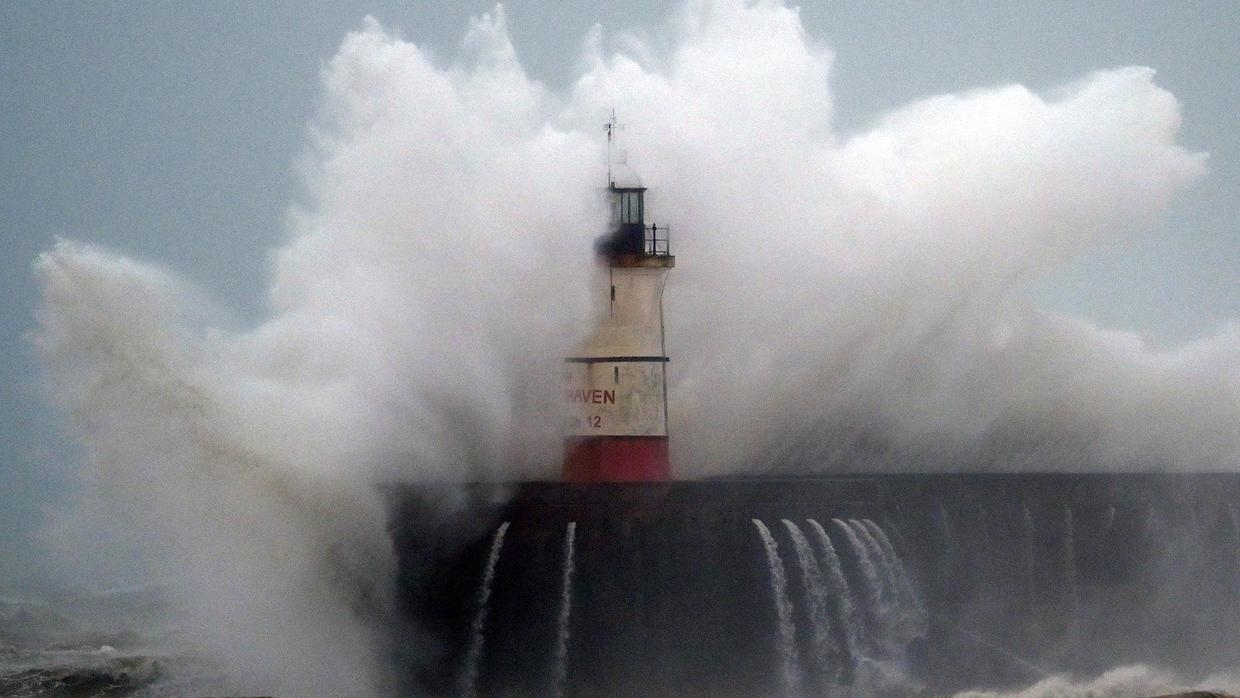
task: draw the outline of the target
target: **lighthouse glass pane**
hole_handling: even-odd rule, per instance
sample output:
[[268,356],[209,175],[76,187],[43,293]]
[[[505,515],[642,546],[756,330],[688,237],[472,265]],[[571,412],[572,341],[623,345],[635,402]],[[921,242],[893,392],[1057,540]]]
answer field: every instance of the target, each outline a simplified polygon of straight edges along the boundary
[[621,223],[641,223],[641,207],[640,194],[633,192],[622,194],[621,201]]

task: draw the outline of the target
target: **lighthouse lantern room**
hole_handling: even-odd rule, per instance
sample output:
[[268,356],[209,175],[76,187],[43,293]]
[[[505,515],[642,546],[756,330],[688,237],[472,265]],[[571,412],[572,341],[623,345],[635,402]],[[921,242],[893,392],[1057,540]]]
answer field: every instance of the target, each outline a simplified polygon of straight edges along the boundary
[[[667,274],[676,262],[670,251],[670,227],[645,222],[645,191],[634,176],[616,177],[609,163],[607,195],[610,213],[608,232],[596,242],[597,259],[605,274],[600,274],[601,311],[593,332],[577,354],[565,360],[566,399],[570,410],[569,432],[564,449],[563,480],[578,482],[666,481],[670,476],[668,449],[666,374],[669,359],[665,351],[662,297]],[[609,152],[614,124],[608,123]]]

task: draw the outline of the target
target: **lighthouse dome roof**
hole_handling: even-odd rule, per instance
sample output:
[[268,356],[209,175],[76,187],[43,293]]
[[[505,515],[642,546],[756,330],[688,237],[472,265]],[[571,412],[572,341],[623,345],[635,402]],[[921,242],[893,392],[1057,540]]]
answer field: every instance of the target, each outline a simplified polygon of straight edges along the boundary
[[613,163],[611,169],[611,184],[616,188],[641,188],[643,185],[640,178],[634,169],[626,163]]

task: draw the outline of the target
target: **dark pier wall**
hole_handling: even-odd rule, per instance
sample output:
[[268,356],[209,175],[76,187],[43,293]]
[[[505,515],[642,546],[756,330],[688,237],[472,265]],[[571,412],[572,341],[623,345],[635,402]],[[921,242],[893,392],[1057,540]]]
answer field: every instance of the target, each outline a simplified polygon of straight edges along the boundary
[[[813,666],[808,595],[783,518],[808,532],[810,519],[832,531],[832,519],[869,519],[890,537],[927,616],[921,637],[896,637],[901,651],[880,657],[909,684],[938,690],[1028,683],[1044,671],[1094,671],[1129,662],[1152,662],[1198,672],[1240,664],[1240,644],[1230,638],[1240,623],[1240,475],[989,474],[985,475],[893,475],[592,485],[551,483],[391,486],[392,537],[399,559],[402,612],[424,639],[408,662],[411,686],[444,696],[462,692],[462,674],[478,616],[480,586],[497,527],[509,522],[491,587],[474,689],[487,695],[545,695],[555,690],[567,527],[575,521],[574,568],[563,691],[568,695],[613,695],[622,693],[775,695],[782,693],[770,568],[752,519],[764,521],[777,542],[794,612],[802,680],[809,690],[851,683],[878,649],[859,649],[856,656],[830,659],[833,666]],[[857,555],[836,531],[831,535],[854,595],[864,583]]]

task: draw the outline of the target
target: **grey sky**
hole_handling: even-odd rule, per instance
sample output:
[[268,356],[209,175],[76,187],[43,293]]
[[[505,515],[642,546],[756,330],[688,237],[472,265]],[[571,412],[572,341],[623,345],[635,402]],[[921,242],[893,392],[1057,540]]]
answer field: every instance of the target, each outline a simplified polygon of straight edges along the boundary
[[[5,3],[0,6],[0,235],[4,251],[0,295],[0,450],[0,584],[38,573],[30,532],[73,480],[72,447],[56,436],[56,418],[42,398],[36,362],[24,339],[37,299],[29,263],[59,235],[97,243],[168,265],[199,283],[240,324],[261,316],[267,250],[282,241],[284,209],[298,196],[295,166],[316,101],[319,66],[367,13],[448,61],[472,16],[491,9],[493,2],[431,2],[251,3]],[[839,131],[853,134],[886,110],[920,97],[1016,81],[1042,91],[1101,68],[1139,63],[1158,70],[1157,82],[1181,100],[1184,145],[1210,154],[1210,176],[1174,203],[1169,217],[1137,242],[1099,250],[1029,292],[1041,307],[1085,315],[1108,327],[1137,331],[1155,345],[1174,345],[1240,317],[1240,241],[1240,145],[1235,118],[1240,112],[1240,3],[822,2],[801,7],[807,33],[836,50],[833,84]],[[662,2],[513,2],[505,5],[512,38],[528,72],[558,90],[571,80],[581,40],[591,24],[665,34]]]

